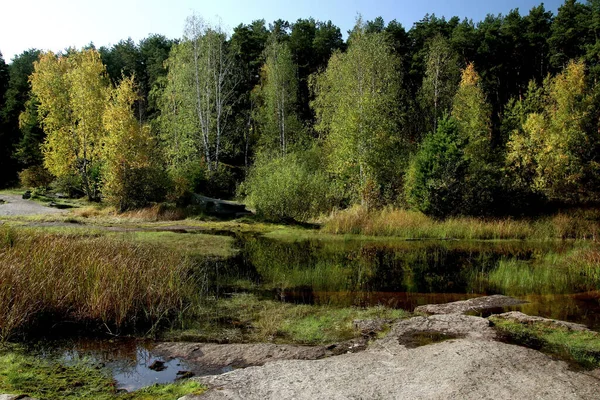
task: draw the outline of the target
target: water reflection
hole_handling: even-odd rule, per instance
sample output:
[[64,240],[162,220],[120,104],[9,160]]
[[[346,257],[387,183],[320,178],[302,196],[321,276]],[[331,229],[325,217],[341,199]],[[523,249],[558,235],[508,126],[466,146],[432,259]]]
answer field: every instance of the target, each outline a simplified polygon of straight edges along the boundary
[[557,267],[556,260],[572,251],[574,247],[573,242],[536,242],[514,241],[491,242],[433,241],[412,242],[402,241],[371,241],[343,240],[329,241],[307,240],[295,242],[283,242],[260,237],[251,237],[240,241],[241,252],[215,271],[209,279],[218,294],[240,291],[252,291],[263,297],[296,303],[342,306],[364,306],[383,305],[411,310],[420,305],[461,300],[483,295],[508,294],[529,301],[527,305],[515,308],[526,313],[584,323],[600,329],[600,308],[598,292],[588,292],[597,289],[596,282],[575,270],[568,271]]
[[42,344],[42,350],[33,351],[40,356],[56,360],[67,364],[74,363],[84,363],[107,369],[112,375],[116,383],[116,388],[121,390],[132,391],[155,384],[172,383],[185,371],[189,371],[192,367],[181,360],[176,358],[167,360],[153,352],[153,342],[138,341],[131,339],[105,340],[91,339],[79,339],[62,342],[46,342]]

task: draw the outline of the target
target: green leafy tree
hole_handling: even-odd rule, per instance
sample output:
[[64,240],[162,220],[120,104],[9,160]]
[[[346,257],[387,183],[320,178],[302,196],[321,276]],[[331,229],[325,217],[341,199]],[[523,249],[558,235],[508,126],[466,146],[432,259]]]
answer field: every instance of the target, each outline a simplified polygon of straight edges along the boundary
[[296,115],[298,83],[296,66],[292,59],[292,55],[287,44],[274,41],[266,48],[267,58],[262,70],[263,80],[258,95],[261,101],[261,105],[257,112],[261,127],[261,141],[263,149],[267,151],[277,150],[280,155],[285,155],[291,145],[298,142],[303,128]]
[[420,93],[422,107],[428,116],[429,124],[431,128],[426,130],[436,131],[437,127],[437,121],[444,113],[448,113],[452,105],[452,100],[457,90],[460,73],[457,54],[453,51],[448,40],[438,34],[429,44],[429,49],[426,61],[426,69]]
[[57,56],[51,52],[42,54],[34,66],[34,71],[31,76],[32,92],[39,102],[38,110],[42,126],[46,134],[43,150],[45,167],[58,178],[74,174],[80,177],[82,188],[89,200],[99,200],[99,170],[102,159],[102,144],[105,137],[105,132],[102,122],[103,111],[110,92],[110,83],[98,52],[94,50],[71,51],[69,56]]
[[185,35],[183,41],[174,47],[167,62],[168,70],[167,82],[161,100],[161,134],[165,144],[169,164],[176,169],[190,163],[203,166],[209,174],[218,170],[224,143],[230,133],[228,125],[235,97],[235,87],[237,83],[234,60],[227,44],[227,35],[219,26],[212,27],[196,16],[192,16],[187,19]]
[[407,172],[405,187],[405,194],[410,206],[437,218],[442,218],[463,212],[465,204],[464,187],[469,168],[469,163],[464,153],[466,143],[459,131],[457,120],[446,117],[440,120],[436,131],[426,136],[419,150],[412,160]]
[[323,135],[328,161],[329,170],[345,181],[349,192],[368,207],[373,189],[377,192],[398,156],[396,152],[399,139],[396,135],[398,127],[397,109],[399,88],[401,79],[399,59],[393,53],[385,34],[379,33],[367,33],[364,24],[359,20],[350,37],[350,44],[346,53],[337,52],[331,57],[327,69],[315,78],[314,87],[316,98],[312,104],[317,116],[316,130]]

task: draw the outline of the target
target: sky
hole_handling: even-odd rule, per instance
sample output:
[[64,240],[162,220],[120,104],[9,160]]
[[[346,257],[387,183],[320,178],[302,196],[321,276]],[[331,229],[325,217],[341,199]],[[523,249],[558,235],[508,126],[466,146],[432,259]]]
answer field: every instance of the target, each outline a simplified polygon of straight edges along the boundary
[[[98,47],[111,45],[129,37],[137,42],[153,33],[162,34],[170,38],[181,38],[186,17],[195,13],[212,22],[220,20],[225,27],[231,30],[241,23],[249,23],[257,19],[265,19],[268,23],[281,18],[292,22],[298,19],[311,17],[325,21],[330,20],[341,29],[344,35],[353,26],[358,12],[368,21],[382,15],[386,23],[396,18],[407,30],[429,13],[437,16],[469,18],[476,22],[482,20],[486,14],[508,13],[511,9],[518,8],[522,15],[527,14],[531,8],[540,4],[541,0],[295,0],[210,0],[21,0],[13,1],[3,0],[0,4],[0,49],[6,62],[10,62],[14,56],[30,48],[59,51],[71,46],[79,48],[92,42]],[[545,0],[546,9],[555,13],[564,0]]]

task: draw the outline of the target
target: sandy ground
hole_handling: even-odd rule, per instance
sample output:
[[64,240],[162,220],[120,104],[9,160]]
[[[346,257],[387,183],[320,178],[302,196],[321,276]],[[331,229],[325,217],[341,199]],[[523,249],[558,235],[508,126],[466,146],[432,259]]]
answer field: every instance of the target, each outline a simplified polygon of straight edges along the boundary
[[20,195],[1,194],[0,199],[5,202],[0,202],[0,216],[36,215],[39,214],[58,214],[63,213],[66,211],[45,206],[31,200],[22,199]]

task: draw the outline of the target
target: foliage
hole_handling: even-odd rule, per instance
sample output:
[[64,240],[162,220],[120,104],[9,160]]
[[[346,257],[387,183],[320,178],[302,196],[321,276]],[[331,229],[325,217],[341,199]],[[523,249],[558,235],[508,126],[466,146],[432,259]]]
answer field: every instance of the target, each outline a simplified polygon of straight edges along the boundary
[[430,114],[429,119],[431,128],[425,131],[435,131],[437,128],[437,120],[450,111],[452,104],[452,100],[455,94],[460,76],[460,72],[458,64],[458,57],[451,47],[449,41],[440,35],[432,39],[428,47],[425,76],[423,82],[420,93],[421,108]]
[[272,41],[266,49],[266,61],[262,69],[262,81],[256,96],[259,100],[260,105],[257,111],[257,116],[261,129],[260,142],[264,152],[278,150],[281,155],[285,155],[293,144],[299,141],[303,128],[296,114],[298,85],[297,78],[297,67],[292,60],[292,56],[288,44]]
[[161,100],[161,133],[164,141],[167,159],[171,166],[182,164],[202,162],[209,173],[217,169],[230,132],[228,126],[234,100],[233,94],[238,79],[235,73],[233,58],[228,47],[226,34],[220,26],[212,27],[195,15],[188,18],[184,40],[174,47],[167,62],[168,72],[167,81]]
[[37,165],[23,170],[19,173],[19,177],[20,181],[22,187],[31,189],[38,188],[46,188],[52,183],[54,179],[53,175],[48,172],[43,166]]
[[[600,138],[597,131],[597,117],[593,116],[592,126],[586,125],[591,116],[590,109],[593,99],[586,86],[585,65],[582,61],[570,63],[564,71],[553,78],[549,78],[544,81],[540,110],[526,114],[524,124],[512,131],[508,145],[507,163],[509,170],[516,178],[518,184],[540,192],[552,199],[568,202],[578,202],[598,199],[598,183],[596,179],[599,166],[594,155],[600,144]],[[533,96],[537,94],[534,90],[528,96]]]
[[248,203],[256,209],[258,214],[268,219],[275,220],[294,219],[300,221],[305,221],[329,210],[337,203],[336,194],[328,176],[322,169],[319,162],[319,154],[314,150],[304,153],[291,153],[285,156],[272,158],[265,156],[257,160],[244,186]]
[[75,173],[81,177],[82,189],[91,201],[99,198],[99,167],[101,160],[102,145],[105,135],[102,119],[103,111],[109,95],[109,84],[104,66],[101,62],[99,53],[94,50],[72,51],[68,56],[57,56],[51,52],[42,54],[34,66],[34,72],[31,77],[32,91],[40,103],[38,108],[43,128],[47,136],[43,146],[44,165],[53,175],[60,177]]
[[437,131],[425,138],[421,147],[411,162],[407,174],[405,185],[406,197],[410,205],[426,214],[439,218],[463,212],[465,206],[464,187],[469,165],[464,153],[465,147],[465,141],[460,137],[456,120],[452,118],[444,118],[439,122]]
[[395,157],[400,157],[397,152],[400,139],[397,135],[398,122],[396,114],[401,75],[399,59],[394,55],[385,35],[381,33],[367,33],[363,23],[359,19],[352,33],[347,53],[337,52],[333,54],[325,71],[316,77],[314,84],[315,99],[312,104],[317,116],[316,130],[324,135],[326,152],[328,160],[328,169],[342,179],[355,197],[366,203],[369,185],[378,189],[384,182],[382,177],[395,166]]
[[148,126],[140,124],[133,115],[132,108],[138,97],[135,91],[133,79],[124,77],[114,91],[105,111],[103,117],[104,128],[107,133],[103,150],[105,159],[103,179],[103,193],[109,203],[113,205],[120,211],[135,208],[141,208],[153,201],[161,201],[168,186],[164,171],[160,167],[158,160],[157,146],[152,137]]

